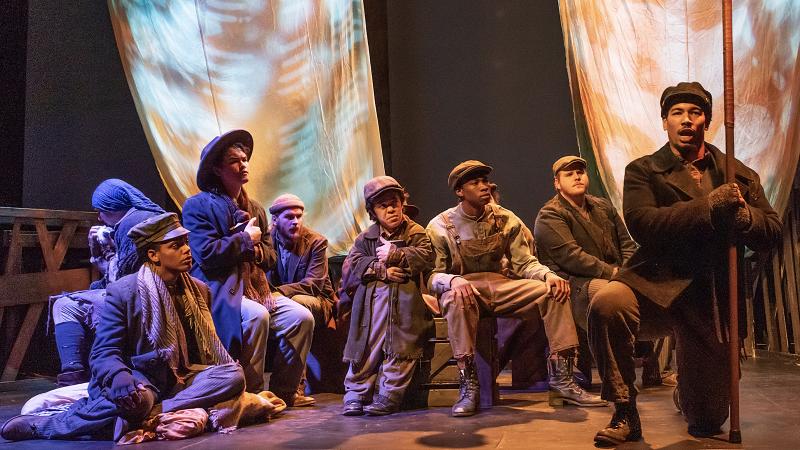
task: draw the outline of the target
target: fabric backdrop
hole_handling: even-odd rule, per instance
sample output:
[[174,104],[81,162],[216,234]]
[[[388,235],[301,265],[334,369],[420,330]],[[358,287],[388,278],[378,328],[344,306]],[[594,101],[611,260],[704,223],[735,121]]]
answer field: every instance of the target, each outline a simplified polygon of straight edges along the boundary
[[[581,154],[594,164],[612,201],[620,209],[625,165],[636,158],[654,152],[667,141],[660,116],[659,99],[664,88],[682,81],[699,81],[713,96],[713,118],[705,139],[725,151],[723,96],[722,11],[720,0],[560,0],[559,5]],[[800,98],[800,68],[797,61],[800,48],[800,1],[790,0],[738,1],[733,1],[733,28],[735,115],[735,156],[758,172],[772,205],[781,213],[787,204],[800,150],[800,128],[798,124],[798,102]]]
[[168,192],[178,205],[197,192],[195,176],[202,147],[218,134],[236,128],[248,129],[255,139],[247,190],[251,197],[268,206],[280,193],[291,192],[301,197],[306,205],[306,223],[329,238],[331,254],[345,254],[357,234],[369,224],[360,192],[365,181],[384,172],[371,80],[362,0],[152,0],[108,0],[108,7],[127,80],[158,169]]

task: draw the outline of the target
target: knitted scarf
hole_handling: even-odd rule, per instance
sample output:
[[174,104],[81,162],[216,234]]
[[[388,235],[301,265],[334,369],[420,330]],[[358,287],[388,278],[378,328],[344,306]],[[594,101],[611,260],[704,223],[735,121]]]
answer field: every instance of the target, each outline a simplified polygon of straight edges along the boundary
[[[164,281],[153,269],[152,263],[147,262],[137,272],[138,293],[142,308],[142,326],[149,343],[162,354],[178,380],[182,381],[190,366],[185,332],[194,333],[202,364],[209,365],[232,363],[233,361],[217,336],[209,310],[198,287],[187,273],[181,273],[177,282],[182,291],[180,300],[184,307],[184,313],[190,329],[184,330],[176,310],[174,302]],[[210,354],[210,359],[205,358]]]

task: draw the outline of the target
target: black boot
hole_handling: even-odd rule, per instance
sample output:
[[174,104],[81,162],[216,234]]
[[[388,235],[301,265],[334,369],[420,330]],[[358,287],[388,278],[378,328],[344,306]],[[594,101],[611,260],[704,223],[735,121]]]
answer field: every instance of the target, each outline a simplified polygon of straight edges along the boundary
[[86,363],[88,360],[85,335],[86,331],[81,323],[73,322],[65,322],[55,325],[55,332],[57,347],[61,363],[61,372],[56,379],[59,386],[66,386],[83,383],[89,381],[89,372],[86,368]]
[[460,387],[459,398],[457,402],[453,405],[451,412],[453,417],[461,417],[472,416],[477,412],[477,408],[480,402],[480,389],[474,361],[472,358],[465,358],[463,361],[464,368],[459,370]]
[[7,420],[0,430],[0,437],[10,441],[15,441],[35,439],[40,439],[44,437],[39,433],[38,428],[48,418],[34,415],[19,415]]
[[614,446],[619,445],[627,441],[638,441],[642,436],[641,423],[636,406],[635,399],[629,402],[623,403],[615,403],[615,411],[609,424],[603,429],[597,432],[595,439],[596,446]]

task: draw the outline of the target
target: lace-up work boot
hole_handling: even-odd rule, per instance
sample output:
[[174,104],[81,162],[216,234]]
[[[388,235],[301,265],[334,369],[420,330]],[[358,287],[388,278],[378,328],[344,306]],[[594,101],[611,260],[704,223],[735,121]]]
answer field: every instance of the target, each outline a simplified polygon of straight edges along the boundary
[[366,414],[373,416],[380,416],[387,415],[400,411],[399,405],[387,397],[380,395],[376,395],[374,398],[372,403],[364,407],[363,409]]
[[590,407],[601,406],[607,406],[607,402],[598,396],[588,393],[575,382],[573,378],[573,358],[559,355],[552,355],[548,360],[549,384],[550,388],[549,397],[549,406],[563,406],[565,402],[580,406]]
[[475,414],[480,401],[480,391],[475,364],[473,358],[466,358],[464,361],[464,368],[459,370],[459,378],[460,382],[459,397],[458,401],[453,406],[451,411],[453,417],[462,417],[471,416]]
[[615,411],[609,424],[603,429],[597,432],[595,439],[595,443],[599,446],[616,446],[628,441],[638,441],[642,436],[641,424],[636,406],[635,400],[624,403],[615,403]]

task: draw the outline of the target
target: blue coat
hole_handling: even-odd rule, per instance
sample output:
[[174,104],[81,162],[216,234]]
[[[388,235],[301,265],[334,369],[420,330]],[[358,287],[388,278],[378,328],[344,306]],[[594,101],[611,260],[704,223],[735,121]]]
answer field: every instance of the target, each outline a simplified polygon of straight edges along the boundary
[[[105,303],[90,356],[90,365],[92,373],[88,392],[93,399],[104,395],[104,390],[109,387],[115,375],[121,371],[131,372],[137,381],[152,387],[163,395],[168,394],[176,381],[171,370],[148,340],[142,326],[142,314],[141,303],[138,298],[137,281],[137,273],[126,276],[108,285]],[[209,292],[207,286],[199,280],[195,279],[204,301],[209,302]]]
[[[225,347],[234,359],[240,359],[242,344],[241,307],[244,285],[240,262],[253,262],[255,258],[255,245],[248,233],[241,231],[236,232],[231,229],[236,225],[235,215],[237,208],[233,201],[226,195],[203,191],[187,199],[183,207],[183,224],[190,232],[188,238],[194,261],[191,274],[207,283],[211,296],[211,311],[218,336]],[[257,211],[257,224],[263,231],[261,243],[263,260],[260,266],[265,272],[274,266],[276,259],[270,236],[267,230],[268,224],[263,207],[251,199],[250,201]]]

